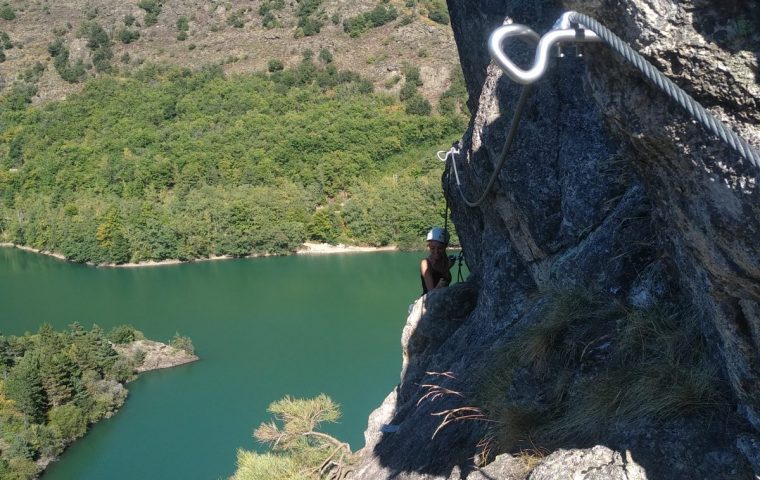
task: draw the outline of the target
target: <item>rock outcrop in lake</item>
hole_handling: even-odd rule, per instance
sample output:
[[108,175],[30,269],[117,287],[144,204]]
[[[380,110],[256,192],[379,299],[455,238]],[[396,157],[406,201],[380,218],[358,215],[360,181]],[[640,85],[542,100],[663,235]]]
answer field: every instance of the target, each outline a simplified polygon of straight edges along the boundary
[[[532,91],[512,150],[491,191],[479,207],[468,208],[459,196],[450,163],[442,181],[471,274],[467,282],[422,297],[413,308],[403,336],[404,356],[401,382],[371,418],[363,458],[352,479],[616,478],[685,479],[755,478],[760,472],[760,205],[759,170],[699,124],[605,45],[587,45],[585,58],[568,57],[554,63]],[[597,18],[757,149],[760,145],[759,72],[760,5],[752,2],[660,1],[448,1],[473,116],[457,160],[464,193],[472,200],[480,194],[499,157],[521,89],[489,61],[485,39],[506,19],[545,33],[564,10],[574,9]],[[516,43],[509,52],[531,60],[533,51]]]
[[129,359],[134,359],[139,357],[142,360],[136,364],[135,371],[138,373],[149,371],[174,367],[200,360],[198,356],[167,344],[155,341],[145,339],[141,339],[125,344],[116,344],[112,347],[122,356]]

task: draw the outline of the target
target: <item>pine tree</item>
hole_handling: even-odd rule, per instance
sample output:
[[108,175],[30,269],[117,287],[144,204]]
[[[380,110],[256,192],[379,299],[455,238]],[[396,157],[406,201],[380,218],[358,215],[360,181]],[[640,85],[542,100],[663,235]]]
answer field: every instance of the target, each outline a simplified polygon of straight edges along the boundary
[[14,358],[13,351],[6,337],[0,334],[0,370],[3,379],[7,379],[7,375],[14,362]]
[[261,424],[254,432],[254,437],[262,443],[267,444],[271,447],[271,453],[262,454],[238,450],[238,468],[231,480],[270,480],[317,479],[342,480],[352,470],[353,455],[348,444],[342,442],[327,434],[317,431],[317,427],[324,422],[336,422],[340,417],[339,406],[323,393],[313,399],[295,399],[289,396],[269,405],[268,411],[274,415],[277,421]]
[[44,422],[46,411],[47,401],[40,377],[39,366],[39,359],[34,355],[27,353],[11,371],[5,384],[5,388],[7,397],[15,402],[15,406],[19,411],[25,415],[27,419],[35,423],[40,423]]
[[62,405],[72,399],[75,393],[74,380],[79,374],[77,366],[65,352],[59,352],[41,360],[40,373],[42,384],[45,391],[51,407]]

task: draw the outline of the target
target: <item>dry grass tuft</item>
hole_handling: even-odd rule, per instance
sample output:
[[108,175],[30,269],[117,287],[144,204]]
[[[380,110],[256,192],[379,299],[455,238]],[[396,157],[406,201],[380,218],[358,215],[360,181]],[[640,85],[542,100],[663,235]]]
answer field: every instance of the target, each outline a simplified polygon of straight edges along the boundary
[[727,405],[719,372],[708,362],[705,341],[688,311],[673,309],[626,310],[610,297],[581,290],[551,293],[545,298],[539,322],[528,328],[494,354],[491,363],[479,374],[474,404],[492,423],[492,428],[480,446],[483,459],[500,453],[532,448],[557,446],[567,442],[580,442],[598,439],[614,425],[633,424],[642,420],[662,421],[685,415],[705,413]]

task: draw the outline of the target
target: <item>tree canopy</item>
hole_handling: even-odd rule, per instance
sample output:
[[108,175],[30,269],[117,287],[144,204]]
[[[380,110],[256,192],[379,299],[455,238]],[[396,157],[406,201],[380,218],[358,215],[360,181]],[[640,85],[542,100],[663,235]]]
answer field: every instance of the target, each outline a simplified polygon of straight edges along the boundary
[[357,75],[306,59],[293,69],[225,78],[218,66],[197,71],[148,65],[125,78],[106,75],[89,81],[80,95],[38,107],[11,104],[4,98],[0,109],[0,240],[62,253],[73,261],[103,263],[292,252],[307,239],[369,245],[415,245],[430,225],[442,222],[443,200],[440,190],[441,164],[431,160],[432,154],[462,130],[464,118],[456,112],[441,116],[407,114],[392,96],[366,93],[371,87]]
[[89,424],[110,416],[123,404],[127,393],[122,383],[134,376],[134,366],[142,360],[119,357],[107,338],[134,338],[142,335],[129,326],[118,327],[108,335],[95,325],[88,331],[76,322],[61,332],[56,332],[47,324],[43,325],[36,334],[27,334],[19,337],[0,335],[0,358],[3,370],[0,380],[0,441],[5,445],[0,452],[0,478],[26,479],[35,477],[41,470],[35,461],[55,458],[69,444],[85,434]]

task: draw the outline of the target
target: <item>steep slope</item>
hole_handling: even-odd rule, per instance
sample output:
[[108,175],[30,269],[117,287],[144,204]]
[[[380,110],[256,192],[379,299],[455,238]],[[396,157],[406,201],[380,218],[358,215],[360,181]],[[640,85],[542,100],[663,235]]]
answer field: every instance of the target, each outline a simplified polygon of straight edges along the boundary
[[[754,478],[758,471],[758,366],[760,314],[760,208],[757,169],[708,132],[603,45],[593,45],[583,59],[567,58],[553,64],[544,78],[535,85],[508,160],[483,204],[469,209],[460,198],[450,166],[442,181],[472,275],[466,283],[420,298],[411,314],[402,340],[405,354],[401,383],[371,417],[363,460],[352,479],[514,478]],[[521,88],[489,62],[484,39],[506,18],[544,33],[564,10],[575,9],[599,19],[756,147],[760,146],[758,68],[759,8],[754,2],[656,1],[579,2],[539,1],[448,1],[474,116],[457,160],[466,196],[476,199],[496,165]],[[533,51],[515,44],[510,50],[528,64]],[[480,472],[474,465],[492,461],[497,460]]]
[[[448,86],[450,69],[458,64],[451,27],[430,20],[431,7],[442,0],[418,2],[357,2],[349,0],[312,0],[294,1],[258,0],[250,2],[240,0],[204,2],[147,0],[123,2],[108,0],[87,1],[68,0],[52,2],[23,1],[5,5],[14,15],[0,15],[0,31],[7,34],[9,47],[0,47],[6,59],[0,63],[0,94],[39,62],[45,68],[37,84],[38,94],[34,101],[56,100],[81,90],[81,83],[64,81],[54,67],[48,46],[58,38],[69,51],[69,64],[74,66],[80,58],[85,66],[96,64],[85,72],[85,76],[97,75],[101,68],[127,72],[145,62],[177,65],[192,68],[221,63],[226,73],[246,73],[267,69],[270,60],[280,60],[286,67],[298,65],[305,50],[312,50],[316,56],[324,48],[331,53],[337,68],[351,70],[374,80],[377,90],[397,91],[401,85],[396,80],[406,62],[419,66],[423,83],[420,91],[434,104]],[[343,23],[378,7],[395,8],[397,16],[386,24],[366,30],[354,38],[344,31]],[[112,43],[106,61],[98,66],[88,33],[93,25],[102,28]],[[302,17],[312,23],[312,31],[304,32]]]

